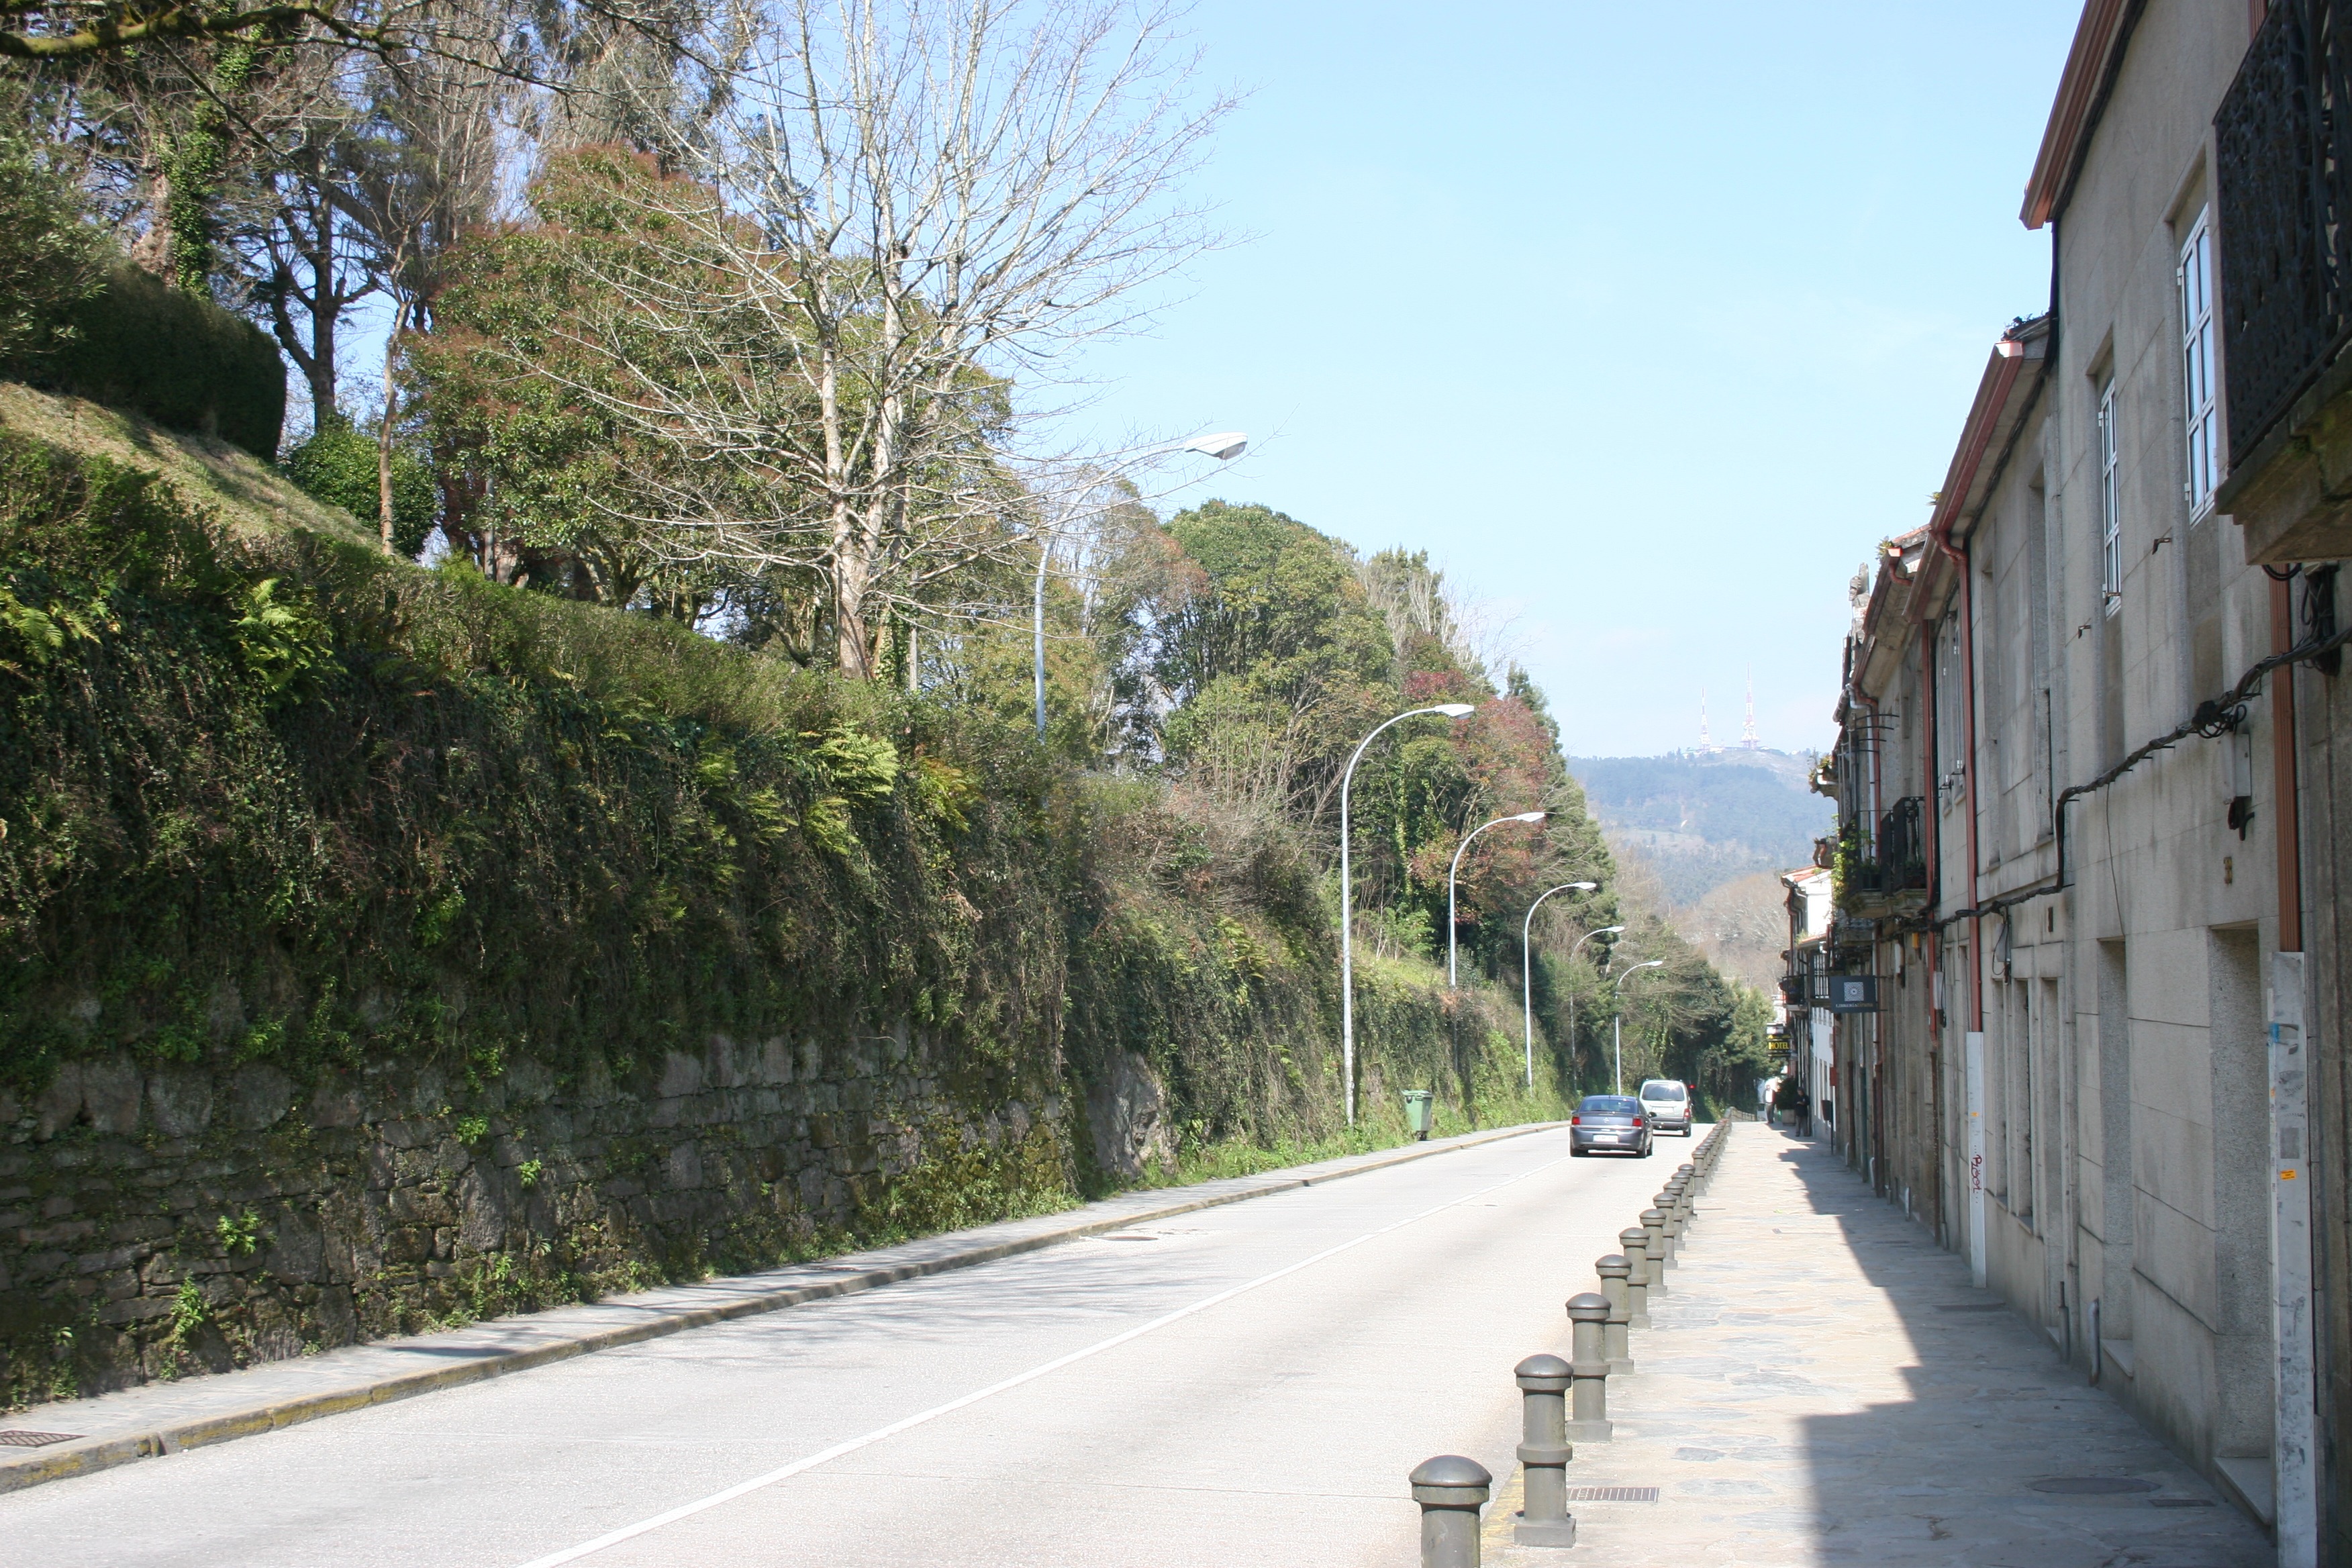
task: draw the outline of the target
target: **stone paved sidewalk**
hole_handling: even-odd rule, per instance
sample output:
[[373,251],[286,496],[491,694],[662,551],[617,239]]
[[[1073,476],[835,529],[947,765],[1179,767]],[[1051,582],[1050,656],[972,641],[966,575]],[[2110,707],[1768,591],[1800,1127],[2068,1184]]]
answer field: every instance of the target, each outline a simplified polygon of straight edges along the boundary
[[[1659,1502],[1573,1502],[1579,1544],[1565,1552],[1508,1545],[1518,1488],[1511,1473],[1487,1514],[1486,1562],[1509,1568],[1734,1564],[1968,1565],[1971,1568],[2248,1568],[2275,1561],[2268,1538],[2120,1406],[2061,1362],[2045,1332],[1971,1286],[1964,1261],[1938,1248],[1928,1230],[1877,1198],[1825,1147],[1757,1123],[1738,1124],[1649,1331],[1633,1333],[1634,1375],[1610,1380],[1613,1442],[1577,1446],[1570,1487],[1657,1487]],[[2095,1496],[2037,1489],[2037,1482],[2121,1480],[2135,1489]]]

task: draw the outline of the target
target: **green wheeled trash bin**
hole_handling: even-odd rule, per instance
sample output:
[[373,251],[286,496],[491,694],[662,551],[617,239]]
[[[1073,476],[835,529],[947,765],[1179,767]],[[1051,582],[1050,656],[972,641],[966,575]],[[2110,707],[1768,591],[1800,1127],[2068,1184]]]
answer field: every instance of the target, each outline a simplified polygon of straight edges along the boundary
[[1403,1093],[1406,1117],[1409,1130],[1416,1140],[1424,1141],[1429,1137],[1432,1120],[1433,1091],[1423,1089],[1405,1089]]

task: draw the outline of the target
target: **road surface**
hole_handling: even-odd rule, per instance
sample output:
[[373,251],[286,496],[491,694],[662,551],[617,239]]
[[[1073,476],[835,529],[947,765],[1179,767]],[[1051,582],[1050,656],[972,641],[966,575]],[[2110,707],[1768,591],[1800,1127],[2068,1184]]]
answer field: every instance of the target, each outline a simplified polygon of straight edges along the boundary
[[1592,1268],[1691,1146],[1663,1139],[1654,1159],[1570,1159],[1565,1130],[1528,1135],[836,1300],[811,1304],[0,1497],[0,1561],[25,1568],[429,1565],[438,1568],[672,1568],[672,1564],[1045,1566],[1412,1563],[1418,1521],[1403,1477],[1433,1453],[1467,1452],[1507,1478],[1517,1429],[1517,1360],[1568,1345],[1563,1298],[1591,1288]]

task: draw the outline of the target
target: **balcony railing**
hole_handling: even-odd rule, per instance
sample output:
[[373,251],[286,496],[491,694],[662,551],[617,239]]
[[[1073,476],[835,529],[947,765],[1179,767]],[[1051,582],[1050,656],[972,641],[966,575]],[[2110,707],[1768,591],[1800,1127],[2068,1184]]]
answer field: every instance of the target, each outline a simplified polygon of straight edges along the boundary
[[1840,894],[1849,912],[1876,912],[1879,900],[1928,886],[1923,828],[1924,803],[1920,796],[1904,797],[1876,821],[1874,834],[1869,832],[1866,820],[1857,819],[1842,837],[1853,850],[1843,868]]
[[1926,888],[1927,880],[1923,826],[1923,797],[1902,797],[1879,821],[1876,846],[1876,859],[1882,889],[1890,892]]
[[2242,463],[2352,338],[2352,0],[2274,0],[2215,117],[2223,345],[2232,467]]

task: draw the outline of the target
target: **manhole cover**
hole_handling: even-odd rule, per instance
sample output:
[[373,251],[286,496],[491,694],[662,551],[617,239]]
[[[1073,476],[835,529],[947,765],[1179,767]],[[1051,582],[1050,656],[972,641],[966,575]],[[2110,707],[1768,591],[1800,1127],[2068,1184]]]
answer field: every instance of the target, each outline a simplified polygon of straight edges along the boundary
[[78,1435],[24,1430],[0,1430],[0,1446],[35,1447],[75,1440]]
[[1657,1487],[1619,1486],[1615,1487],[1572,1487],[1568,1489],[1568,1502],[1658,1502],[1661,1489]]
[[2126,1477],[2074,1477],[2047,1479],[2030,1483],[2030,1489],[2046,1494],[2086,1496],[2151,1492],[2158,1489],[2156,1483],[2139,1478]]

